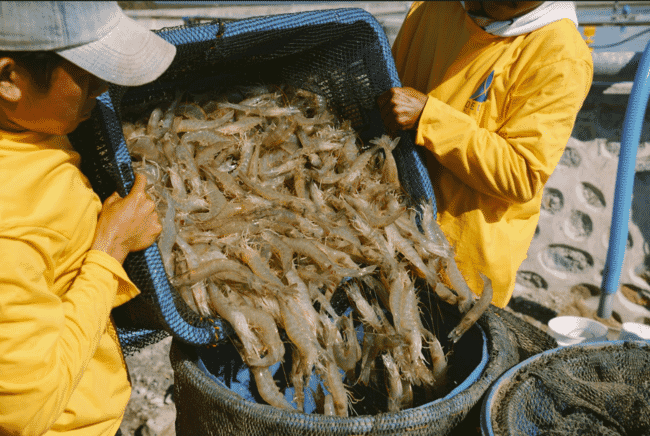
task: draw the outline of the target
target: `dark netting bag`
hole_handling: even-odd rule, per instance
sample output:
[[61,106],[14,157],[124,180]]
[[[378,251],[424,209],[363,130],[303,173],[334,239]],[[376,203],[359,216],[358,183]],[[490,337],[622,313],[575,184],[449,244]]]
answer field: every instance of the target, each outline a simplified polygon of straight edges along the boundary
[[542,352],[558,347],[557,340],[545,332],[508,311],[494,306],[490,306],[489,310],[499,317],[506,326],[511,337],[510,341],[516,348],[519,354],[519,360],[520,362]]
[[611,342],[589,343],[554,349],[535,356],[514,367],[503,375],[490,390],[484,401],[481,418],[481,426],[484,435],[605,435],[613,436],[636,435],[650,435],[650,341],[629,342],[623,340]]
[[[339,9],[253,18],[237,21],[219,21],[193,26],[184,26],[156,31],[159,35],[177,47],[177,55],[169,69],[157,81],[138,87],[128,88],[113,86],[99,98],[91,119],[83,123],[69,138],[82,157],[82,169],[103,201],[115,190],[124,197],[133,183],[133,173],[121,126],[122,114],[128,111],[144,111],[159,103],[172,101],[178,91],[201,92],[209,90],[227,90],[235,86],[264,83],[297,86],[324,96],[331,110],[344,119],[350,120],[364,142],[385,133],[376,100],[383,91],[400,85],[386,37],[381,27],[369,13],[360,9]],[[213,345],[231,333],[229,326],[217,319],[201,318],[188,307],[169,283],[157,247],[153,246],[148,249],[128,256],[124,265],[129,276],[142,292],[140,297],[113,311],[124,350],[129,354],[169,333],[186,343],[194,345]],[[415,199],[433,199],[433,192],[425,166],[410,136],[404,133],[394,153],[402,186]]]
[[[480,400],[490,385],[505,371],[517,362],[517,350],[512,346],[507,328],[493,312],[488,310],[453,348],[449,358],[450,380],[447,393],[443,398],[395,413],[378,413],[347,417],[336,417],[289,411],[269,406],[260,402],[253,383],[249,385],[235,352],[226,343],[213,349],[195,348],[174,340],[170,354],[174,375],[174,396],[177,410],[176,429],[178,435],[240,435],[244,436],[295,435],[449,435]],[[436,303],[432,305],[422,304],[423,319],[435,325],[434,330],[446,351],[450,348],[445,337],[460,319],[457,309]],[[282,386],[282,371],[277,371],[275,379]],[[356,410],[370,399],[366,399],[352,406]],[[419,298],[426,299],[427,292]],[[431,312],[426,307],[434,307]]]

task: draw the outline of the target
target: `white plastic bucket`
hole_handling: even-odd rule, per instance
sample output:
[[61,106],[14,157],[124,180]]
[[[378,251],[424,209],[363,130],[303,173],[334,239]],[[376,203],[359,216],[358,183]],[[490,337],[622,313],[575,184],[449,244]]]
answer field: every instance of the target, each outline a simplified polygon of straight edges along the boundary
[[619,337],[620,340],[650,340],[650,326],[644,324],[631,322],[623,323]]
[[588,318],[572,316],[562,316],[551,319],[548,324],[550,333],[557,341],[560,346],[572,345],[584,342],[592,342],[607,341],[608,328],[601,323],[592,319]]

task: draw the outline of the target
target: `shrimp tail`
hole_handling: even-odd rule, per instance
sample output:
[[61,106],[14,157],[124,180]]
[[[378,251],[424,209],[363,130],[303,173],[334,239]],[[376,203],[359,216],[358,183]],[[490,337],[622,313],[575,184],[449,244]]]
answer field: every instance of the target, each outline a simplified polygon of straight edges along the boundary
[[479,272],[480,275],[484,283],[484,287],[483,292],[480,297],[468,312],[464,316],[457,327],[449,334],[448,338],[455,344],[462,336],[479,318],[487,309],[491,303],[493,292],[491,281],[490,279]]

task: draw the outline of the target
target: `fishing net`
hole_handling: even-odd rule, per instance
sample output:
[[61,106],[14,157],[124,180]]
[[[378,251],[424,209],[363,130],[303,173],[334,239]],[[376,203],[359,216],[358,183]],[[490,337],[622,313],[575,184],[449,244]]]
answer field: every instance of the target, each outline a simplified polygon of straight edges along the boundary
[[554,348],[558,346],[556,339],[545,332],[512,313],[506,310],[494,306],[490,306],[489,310],[503,322],[507,328],[510,338],[509,342],[516,348],[519,356],[519,362],[527,359],[535,355]]
[[484,402],[482,418],[483,433],[487,435],[650,435],[650,343],[643,341],[634,342],[617,341],[592,344],[583,344],[550,350],[529,359],[509,370],[491,389]]
[[[349,120],[363,142],[381,135],[384,131],[376,100],[384,91],[400,85],[386,37],[381,27],[371,15],[360,9],[340,9],[252,18],[238,21],[218,20],[212,23],[163,29],[156,33],[177,47],[177,55],[169,69],[153,83],[133,88],[111,86],[108,92],[100,96],[92,117],[69,136],[74,147],[82,155],[82,170],[102,200],[116,190],[123,196],[129,191],[134,179],[130,159],[122,132],[122,114],[129,112],[142,113],[155,105],[173,100],[178,91],[200,92],[210,90],[227,90],[237,86],[265,83],[289,85],[317,93],[325,97],[331,110],[342,119]],[[158,249],[155,245],[142,252],[131,253],[124,262],[125,271],[142,292],[141,296],[113,312],[124,351],[129,354],[169,334],[188,344],[206,346],[215,344],[233,332],[228,325],[217,319],[200,317],[187,306],[170,284],[165,273]],[[414,200],[433,199],[433,192],[426,169],[410,135],[404,133],[394,153],[402,186]]]
[[[457,309],[441,303],[422,305],[423,319],[431,325],[446,350],[450,350],[448,384],[440,399],[419,404],[415,407],[393,413],[377,413],[375,407],[385,409],[386,393],[355,391],[355,385],[349,386],[358,401],[350,407],[360,416],[338,417],[289,411],[266,405],[260,400],[253,383],[249,383],[248,371],[242,367],[237,353],[226,344],[222,344],[213,349],[195,348],[174,340],[170,354],[174,375],[174,395],[177,411],[176,428],[177,434],[233,435],[448,435],[480,400],[487,389],[502,373],[517,362],[517,351],[511,344],[507,328],[498,317],[490,311],[486,312],[455,346],[451,347],[445,340],[447,335],[460,319]],[[276,382],[282,386],[284,371],[280,368],[275,374]],[[284,395],[293,396],[291,390]]]

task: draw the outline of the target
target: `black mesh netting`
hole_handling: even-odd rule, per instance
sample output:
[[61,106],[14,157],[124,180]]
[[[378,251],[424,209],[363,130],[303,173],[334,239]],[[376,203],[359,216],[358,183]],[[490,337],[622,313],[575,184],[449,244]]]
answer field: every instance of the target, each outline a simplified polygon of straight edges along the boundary
[[617,341],[594,344],[584,344],[548,351],[528,360],[509,371],[495,384],[485,402],[483,423],[489,435],[606,435],[611,436],[650,435],[650,343]]
[[519,361],[522,361],[542,352],[558,347],[557,340],[545,332],[508,311],[491,305],[489,309],[507,326],[510,337],[509,341],[517,349],[519,356]]
[[[116,190],[123,196],[129,191],[133,180],[131,163],[122,132],[121,119],[130,115],[142,116],[156,106],[173,100],[178,93],[226,92],[237,86],[260,84],[292,85],[318,93],[326,98],[331,110],[341,117],[350,120],[362,139],[366,141],[384,132],[376,101],[380,94],[392,87],[400,85],[385,35],[376,20],[362,9],[338,9],[228,21],[220,20],[212,23],[165,29],[156,32],[177,47],[177,54],[170,68],[156,81],[139,87],[127,88],[115,86],[99,98],[91,119],[83,123],[69,138],[82,157],[82,170],[102,200]],[[129,276],[143,293],[135,301],[115,311],[115,318],[124,352],[130,353],[169,334],[191,345],[214,345],[231,332],[228,325],[217,319],[201,318],[186,305],[168,282],[157,247],[153,246],[147,250],[129,255],[124,265]],[[409,135],[405,134],[394,152],[402,185],[413,198],[434,198],[426,169]]]
[[[174,340],[170,354],[174,375],[174,395],[177,411],[176,428],[177,434],[208,435],[362,435],[449,435],[480,400],[487,389],[500,375],[518,361],[516,349],[512,346],[510,333],[499,317],[491,311],[486,312],[472,329],[452,348],[446,341],[446,336],[459,320],[458,311],[442,303],[422,304],[424,321],[431,325],[446,350],[451,350],[449,357],[449,382],[443,398],[395,413],[379,413],[372,409],[376,403],[385,410],[385,398],[379,391],[372,394],[361,391],[351,383],[350,389],[359,401],[351,406],[360,416],[337,417],[291,412],[246,399],[235,391],[234,375],[237,371],[239,358],[227,344],[213,349],[198,349]],[[275,379],[282,386],[282,371],[277,371]],[[363,415],[364,411],[375,413]],[[372,395],[376,398],[364,398]]]

